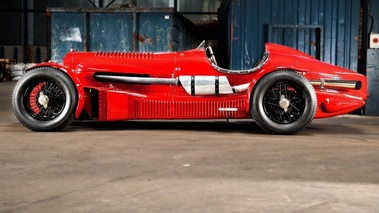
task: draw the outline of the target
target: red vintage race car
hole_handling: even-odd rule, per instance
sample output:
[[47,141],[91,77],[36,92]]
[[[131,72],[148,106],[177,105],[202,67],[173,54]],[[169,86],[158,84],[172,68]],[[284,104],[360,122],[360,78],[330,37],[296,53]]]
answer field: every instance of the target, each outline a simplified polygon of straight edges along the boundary
[[39,64],[29,69],[15,86],[12,99],[14,112],[21,124],[33,131],[57,131],[67,126],[75,119],[88,119],[102,121],[165,119],[238,119],[251,118],[266,132],[278,134],[295,134],[303,130],[316,118],[325,118],[348,113],[363,107],[368,95],[366,77],[353,71],[318,61],[314,58],[298,51],[284,46],[267,43],[265,52],[252,68],[247,70],[235,70],[225,69],[218,66],[211,48],[202,43],[198,48],[186,51],[157,53],[147,52],[70,52],[64,57],[62,65],[51,62]]

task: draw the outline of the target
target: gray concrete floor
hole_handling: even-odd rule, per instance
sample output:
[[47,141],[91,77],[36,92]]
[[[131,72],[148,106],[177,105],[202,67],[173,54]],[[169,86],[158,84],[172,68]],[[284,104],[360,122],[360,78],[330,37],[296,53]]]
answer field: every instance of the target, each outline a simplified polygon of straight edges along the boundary
[[252,121],[243,121],[227,123],[223,121],[194,121],[190,122],[172,121],[102,123],[86,122],[75,122],[63,131],[54,133],[38,133],[30,131],[19,124],[12,112],[10,101],[14,82],[7,81],[0,84],[0,212],[263,212],[379,212],[379,117],[356,116],[352,115],[314,121],[306,130],[294,136],[265,135]]

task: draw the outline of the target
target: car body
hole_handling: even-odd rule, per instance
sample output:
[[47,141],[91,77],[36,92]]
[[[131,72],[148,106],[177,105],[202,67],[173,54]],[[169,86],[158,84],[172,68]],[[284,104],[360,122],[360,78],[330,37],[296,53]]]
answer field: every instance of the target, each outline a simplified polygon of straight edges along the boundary
[[271,43],[266,43],[266,51],[250,70],[229,70],[218,66],[211,48],[202,43],[198,48],[185,51],[172,52],[70,52],[64,57],[62,65],[50,61],[31,67],[15,86],[12,99],[15,115],[23,125],[34,131],[56,131],[68,126],[73,119],[88,119],[102,121],[165,119],[236,119],[253,118],[262,129],[270,133],[281,134],[296,134],[308,126],[314,118],[325,118],[345,114],[361,108],[368,96],[366,77],[356,72],[326,63],[291,48]]

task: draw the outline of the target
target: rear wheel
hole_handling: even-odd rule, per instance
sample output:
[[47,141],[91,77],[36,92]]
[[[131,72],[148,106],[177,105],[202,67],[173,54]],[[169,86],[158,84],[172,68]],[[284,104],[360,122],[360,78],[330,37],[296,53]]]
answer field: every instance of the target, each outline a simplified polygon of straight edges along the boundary
[[77,103],[77,94],[75,86],[70,78],[64,73],[56,69],[43,67],[45,68],[37,68],[28,72],[19,80],[14,89],[12,97],[12,103],[14,112],[18,120],[26,127],[34,131],[57,131],[69,125],[74,118],[74,114]]
[[251,113],[253,118],[262,129],[270,133],[283,134],[295,134],[306,128],[313,120],[316,110],[317,98],[313,87],[306,78],[299,74],[289,70],[284,70],[271,73],[262,78],[258,83],[255,89],[252,98],[252,102]]

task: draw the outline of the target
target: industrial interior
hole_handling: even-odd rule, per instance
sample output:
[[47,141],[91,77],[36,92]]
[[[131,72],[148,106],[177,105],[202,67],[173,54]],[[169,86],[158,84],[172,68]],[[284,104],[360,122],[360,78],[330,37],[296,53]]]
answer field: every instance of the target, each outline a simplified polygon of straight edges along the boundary
[[[377,212],[379,208],[379,139],[379,1],[375,0],[144,0],[13,0],[0,3],[0,147],[0,212]],[[12,91],[27,69],[39,63],[51,61],[61,64],[66,54],[73,51],[96,52],[179,52],[197,48],[202,41],[213,49],[219,67],[230,70],[249,70],[257,64],[265,50],[265,43],[279,44],[298,50],[324,62],[351,70],[366,76],[368,97],[364,106],[345,115],[313,121],[301,134],[289,136],[264,134],[252,121],[207,120],[175,121],[88,122],[76,121],[65,130],[58,132],[33,132],[23,128],[14,115],[12,103]]]

